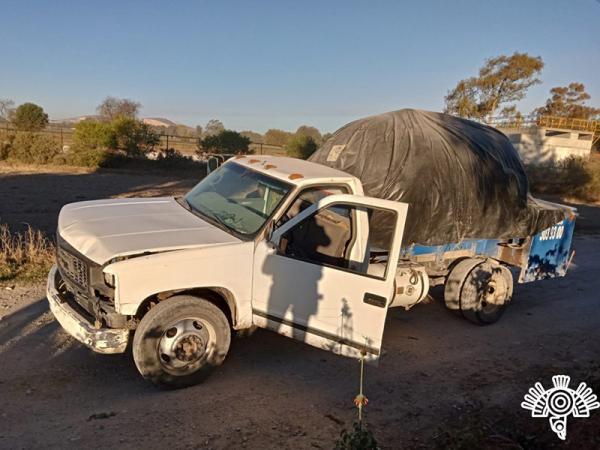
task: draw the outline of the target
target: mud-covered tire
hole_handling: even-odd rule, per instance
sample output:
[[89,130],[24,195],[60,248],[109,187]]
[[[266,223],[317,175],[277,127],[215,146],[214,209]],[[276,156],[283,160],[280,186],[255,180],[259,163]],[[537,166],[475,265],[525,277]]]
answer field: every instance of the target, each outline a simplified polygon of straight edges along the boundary
[[513,286],[513,278],[509,269],[493,260],[481,258],[469,258],[461,261],[453,267],[445,283],[444,297],[446,305],[449,309],[458,310],[464,318],[478,325],[488,325],[497,322],[501,317],[512,298]]
[[157,304],[143,317],[136,330],[133,341],[132,350],[134,361],[140,373],[145,379],[162,388],[179,388],[197,384],[207,377],[215,367],[221,364],[225,358],[229,348],[231,339],[231,329],[226,316],[216,305],[205,299],[184,295],[172,297]]

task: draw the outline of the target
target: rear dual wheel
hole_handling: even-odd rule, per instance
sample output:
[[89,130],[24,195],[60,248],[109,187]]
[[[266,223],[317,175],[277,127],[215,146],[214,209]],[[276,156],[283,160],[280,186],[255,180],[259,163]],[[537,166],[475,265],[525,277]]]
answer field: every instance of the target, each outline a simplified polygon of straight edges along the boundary
[[511,272],[506,267],[491,259],[475,258],[469,258],[461,261],[452,269],[446,281],[444,295],[446,306],[450,309],[459,311],[467,320],[480,325],[486,325],[494,323],[500,319],[512,297],[513,287],[513,280]]
[[133,355],[136,366],[143,377],[159,387],[176,388],[193,385],[203,380],[214,368],[222,363],[229,349],[231,335],[229,323],[224,313],[215,305],[207,300],[191,296],[174,296],[157,304],[143,317],[135,333],[133,343]]

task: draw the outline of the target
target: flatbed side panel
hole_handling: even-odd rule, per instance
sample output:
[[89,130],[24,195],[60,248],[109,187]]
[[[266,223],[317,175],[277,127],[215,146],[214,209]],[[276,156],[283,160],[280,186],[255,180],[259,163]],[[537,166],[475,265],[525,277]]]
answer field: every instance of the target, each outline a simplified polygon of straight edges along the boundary
[[575,215],[533,236],[532,236],[528,254],[524,259],[525,264],[522,267],[519,279],[519,283],[525,283],[538,280],[565,276],[571,259],[571,248],[575,222]]
[[496,239],[469,239],[456,243],[434,246],[413,245],[401,248],[401,258],[410,259],[416,262],[441,261],[448,259],[454,259],[458,257],[468,257],[478,255],[496,258],[499,253],[499,245],[500,241]]

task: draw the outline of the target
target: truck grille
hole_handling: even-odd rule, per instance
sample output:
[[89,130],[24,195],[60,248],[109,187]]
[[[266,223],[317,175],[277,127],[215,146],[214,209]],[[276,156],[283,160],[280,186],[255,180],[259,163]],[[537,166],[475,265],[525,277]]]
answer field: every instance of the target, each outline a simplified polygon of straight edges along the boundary
[[57,253],[57,262],[62,274],[81,287],[87,289],[89,284],[88,275],[88,269],[87,265],[83,260],[76,256],[59,247]]

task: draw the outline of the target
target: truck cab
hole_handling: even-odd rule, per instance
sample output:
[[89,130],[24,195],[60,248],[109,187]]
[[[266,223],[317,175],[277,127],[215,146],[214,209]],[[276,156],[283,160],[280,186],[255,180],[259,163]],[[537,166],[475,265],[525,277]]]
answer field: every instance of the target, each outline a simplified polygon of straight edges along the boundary
[[[131,340],[135,364],[143,377],[160,386],[185,386],[197,383],[226,358],[232,331],[262,327],[336,353],[375,361],[379,358],[387,309],[403,297],[415,302],[427,294],[424,272],[408,266],[399,277],[398,271],[403,229],[408,208],[407,204],[363,196],[361,181],[349,174],[318,164],[285,157],[239,156],[222,165],[181,198],[115,199],[66,204],[59,216],[57,235],[57,262],[48,276],[48,298],[52,312],[66,331],[93,350],[102,353],[123,353]],[[371,233],[382,220],[391,225],[392,232],[383,238]],[[404,289],[397,282],[413,283],[416,273],[421,281],[419,291]]]

